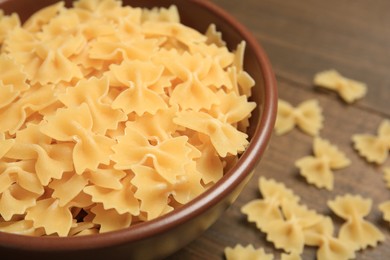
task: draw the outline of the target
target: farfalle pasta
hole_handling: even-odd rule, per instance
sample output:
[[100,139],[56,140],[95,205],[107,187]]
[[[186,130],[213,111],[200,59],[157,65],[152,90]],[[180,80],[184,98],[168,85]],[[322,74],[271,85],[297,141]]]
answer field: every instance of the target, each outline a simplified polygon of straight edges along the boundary
[[317,259],[322,260],[333,259],[346,260],[355,258],[355,250],[347,241],[343,241],[342,239],[334,237],[334,226],[331,217],[324,217],[314,225],[304,230],[305,241],[307,245],[312,246],[318,247],[317,254]]
[[236,161],[249,143],[246,131],[251,113],[257,105],[249,100],[254,81],[244,68],[245,42],[240,43],[234,51],[229,50],[215,25],[211,25],[204,34],[181,23],[177,7],[145,9],[123,6],[118,0],[74,0],[72,7],[66,7],[64,2],[59,2],[38,11],[22,24],[17,14],[7,15],[0,13],[0,68],[0,108],[0,231],[36,236],[80,236],[112,231],[157,218],[187,203],[217,182]]
[[296,161],[295,164],[300,170],[300,174],[305,177],[308,182],[314,185],[319,188],[325,188],[329,190],[333,190],[334,180],[332,169],[340,169],[346,167],[351,163],[344,153],[339,150],[336,146],[332,144],[328,141],[319,137],[316,137],[313,142],[313,150],[314,156],[306,156]]
[[232,248],[230,247],[226,247],[224,251],[226,260],[238,260],[243,259],[264,260],[273,260],[274,256],[271,254],[267,254],[263,248],[260,248],[256,249],[250,244],[246,246],[245,247],[239,244]]
[[318,86],[326,88],[337,92],[344,101],[348,103],[351,103],[365,96],[367,92],[367,88],[366,84],[361,82],[344,77],[340,73],[333,69],[327,70],[317,73],[314,77],[314,84]]
[[322,113],[322,109],[319,104],[317,100],[313,99],[307,100],[301,103],[295,108],[291,104],[286,101],[279,99],[278,104],[278,109],[275,127],[276,134],[281,135],[286,133],[292,130],[296,125],[304,132],[312,136],[317,136],[319,132],[323,126],[324,119]]
[[384,179],[386,184],[387,188],[390,188],[390,167],[384,167],[383,172]]
[[352,140],[354,144],[355,149],[357,150],[359,154],[369,162],[380,164],[384,163],[388,156],[390,148],[390,120],[383,120],[380,124],[377,131],[377,135],[367,134],[356,134],[352,136]]
[[337,197],[333,200],[328,201],[328,205],[335,214],[347,221],[340,227],[338,238],[343,241],[347,242],[355,250],[364,249],[369,246],[375,247],[379,242],[384,241],[385,238],[382,232],[375,226],[363,218],[371,212],[372,200],[363,198],[359,195],[355,195],[345,194],[347,195]]
[[305,244],[308,244],[305,237],[305,231],[320,223],[324,217],[316,212],[299,203],[300,198],[281,183],[261,177],[259,180],[259,188],[264,198],[251,201],[244,205],[241,210],[247,217],[249,222],[254,222],[259,229],[266,234],[267,240],[273,243],[275,247],[293,255],[300,255],[303,251]]

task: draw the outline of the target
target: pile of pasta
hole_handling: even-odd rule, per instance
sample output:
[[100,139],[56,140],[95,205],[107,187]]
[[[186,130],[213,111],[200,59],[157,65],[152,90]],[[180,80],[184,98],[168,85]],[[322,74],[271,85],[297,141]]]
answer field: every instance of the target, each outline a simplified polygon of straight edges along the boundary
[[230,52],[213,24],[204,34],[182,24],[176,7],[148,9],[134,8],[115,0],[78,0],[68,9],[62,1],[40,10],[22,24],[17,14],[0,16],[0,231],[35,236],[49,235],[66,236],[93,234],[120,229],[159,217],[187,203],[218,181],[248,145],[248,136],[245,132],[249,124],[249,118],[256,104],[248,100],[255,82],[243,67],[245,41],[238,45],[235,51]]

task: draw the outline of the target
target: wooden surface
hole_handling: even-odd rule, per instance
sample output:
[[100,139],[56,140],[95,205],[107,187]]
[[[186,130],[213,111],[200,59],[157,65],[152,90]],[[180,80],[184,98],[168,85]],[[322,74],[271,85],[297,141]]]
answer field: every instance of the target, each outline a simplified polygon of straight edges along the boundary
[[[325,125],[321,132],[321,136],[335,144],[353,161],[351,166],[335,172],[335,183],[333,191],[318,189],[306,183],[294,166],[294,161],[311,153],[313,139],[296,129],[284,136],[273,136],[269,149],[256,170],[255,175],[233,206],[226,211],[225,215],[200,237],[168,259],[224,259],[223,248],[239,244],[246,245],[250,243],[257,247],[263,247],[267,253],[275,253],[275,259],[279,259],[281,250],[275,250],[272,244],[266,241],[265,235],[256,229],[254,224],[248,223],[245,216],[240,213],[240,208],[246,203],[254,199],[260,198],[257,182],[259,176],[265,176],[283,182],[301,197],[303,203],[323,214],[331,215],[337,228],[343,221],[332,214],[325,204],[327,200],[346,193],[359,194],[373,200],[373,208],[367,219],[379,227],[386,237],[385,242],[376,247],[357,252],[356,259],[390,259],[390,224],[382,219],[382,214],[378,209],[378,204],[390,198],[390,189],[386,188],[383,178],[383,166],[390,167],[390,158],[381,166],[367,163],[352,147],[351,135],[361,133],[375,133],[380,122],[385,118],[390,119],[390,1],[386,0],[369,1],[365,0],[288,0],[244,0],[240,1],[212,0],[217,4],[224,8],[250,29],[269,55],[277,78],[279,89],[279,97],[295,105],[310,98],[317,98],[324,111]],[[315,88],[312,83],[314,73],[330,68],[334,68],[347,77],[365,82],[368,86],[368,93],[366,97],[351,105],[344,104],[335,93]],[[315,259],[316,248],[306,247],[301,259]]]

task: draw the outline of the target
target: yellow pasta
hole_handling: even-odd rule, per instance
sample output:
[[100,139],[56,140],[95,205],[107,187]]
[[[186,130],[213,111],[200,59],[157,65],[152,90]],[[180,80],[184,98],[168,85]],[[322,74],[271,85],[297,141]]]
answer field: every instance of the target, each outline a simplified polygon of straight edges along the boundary
[[349,245],[349,243],[333,236],[334,228],[332,220],[330,217],[322,217],[321,221],[310,227],[304,231],[305,235],[305,241],[307,245],[314,246],[318,246],[317,255],[317,259],[320,260],[335,259],[346,260],[354,258],[355,256],[354,248]]
[[317,136],[319,132],[323,126],[323,120],[322,110],[317,100],[313,99],[308,100],[301,103],[295,108],[290,104],[286,101],[279,99],[278,104],[278,108],[277,117],[275,125],[276,134],[281,135],[286,133],[292,130],[296,126],[306,133],[312,136]]
[[300,170],[301,175],[305,177],[308,182],[314,185],[319,188],[325,188],[329,190],[333,190],[334,180],[332,169],[340,169],[346,167],[351,163],[344,153],[339,150],[336,146],[332,144],[328,141],[319,137],[315,137],[313,144],[313,150],[314,156],[306,156],[296,161],[295,164]]
[[159,217],[187,203],[217,182],[236,161],[249,143],[246,132],[251,114],[257,104],[248,100],[255,82],[244,69],[245,42],[240,43],[234,51],[228,49],[215,25],[211,25],[204,34],[182,24],[176,7],[146,9],[123,6],[119,0],[78,0],[70,7],[65,7],[65,2],[59,2],[36,12],[22,25],[17,14],[7,15],[0,13],[0,68],[0,108],[0,231],[31,235],[78,236],[112,231]]
[[15,28],[19,27],[21,22],[18,16],[19,15],[13,14],[9,16],[8,16],[4,14],[3,10],[0,10],[0,46],[9,33],[11,31]]
[[297,204],[300,198],[294,194],[291,190],[285,187],[284,185],[273,180],[272,179],[268,180],[263,177],[259,177],[259,188],[262,195],[263,199],[252,200],[246,204],[241,208],[241,212],[247,215],[248,221],[255,223],[260,230],[265,231],[269,222],[272,220],[282,220],[283,216],[280,208],[284,200],[287,200],[288,202]]
[[331,69],[333,70],[328,70],[317,73],[314,77],[314,83],[315,85],[330,89],[337,92],[340,96],[345,102],[350,103],[365,96],[367,91],[367,87],[364,83],[354,80],[347,78],[343,76],[335,70]]
[[281,249],[293,255],[300,255],[303,251],[305,244],[307,244],[305,236],[305,230],[309,229],[321,222],[324,217],[314,211],[309,209],[305,206],[299,204],[299,197],[295,195],[292,191],[284,186],[284,185],[273,180],[268,180],[262,177],[259,180],[259,187],[264,199],[259,199],[251,201],[244,205],[241,210],[247,216],[248,222],[254,222],[259,229],[267,235],[267,240],[273,243],[276,248]]
[[383,171],[384,175],[384,179],[386,183],[387,188],[390,188],[390,167],[384,167]]
[[379,126],[377,135],[365,134],[356,134],[352,136],[352,140],[354,144],[355,149],[357,150],[359,154],[369,162],[381,164],[387,159],[390,148],[390,120],[383,120]]
[[353,195],[347,194],[345,195],[336,197],[334,200],[328,201],[328,205],[334,213],[346,221],[339,230],[339,239],[348,243],[355,250],[365,249],[368,246],[375,247],[379,242],[384,241],[385,237],[379,229],[369,222],[364,219],[369,213],[371,209],[372,200],[368,199],[365,199],[358,195]]
[[281,210],[284,218],[278,219],[271,219],[267,224],[264,229],[265,233],[267,233],[267,240],[272,242],[276,248],[282,249],[287,252],[301,254],[304,248],[305,242],[304,230],[316,224],[321,220],[321,216],[315,212],[308,209],[304,206],[292,203],[289,201],[282,201]]
[[226,260],[239,260],[243,259],[264,260],[273,260],[274,256],[271,254],[267,254],[263,248],[256,249],[250,244],[245,247],[241,246],[243,245],[237,244],[234,248],[228,247],[226,247],[224,251]]
[[295,253],[285,254],[287,253],[282,253],[281,256],[281,260],[301,260],[301,256],[299,254]]
[[382,202],[379,206],[380,211],[383,213],[383,219],[389,222],[390,222],[390,201],[384,201],[386,202]]

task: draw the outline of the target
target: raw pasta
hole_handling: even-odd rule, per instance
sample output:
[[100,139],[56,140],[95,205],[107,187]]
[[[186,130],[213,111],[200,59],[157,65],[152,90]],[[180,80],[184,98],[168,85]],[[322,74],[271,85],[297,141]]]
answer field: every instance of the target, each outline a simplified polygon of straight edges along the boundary
[[352,136],[352,140],[355,148],[361,156],[365,158],[369,162],[377,163],[378,164],[382,164],[387,159],[390,148],[390,120],[383,120],[380,124],[378,130],[377,135],[365,134],[356,134]]
[[280,209],[283,200],[287,200],[292,203],[297,203],[301,199],[295,195],[292,191],[287,188],[281,183],[279,183],[271,179],[270,180],[260,177],[259,180],[259,189],[263,197],[263,199],[252,200],[246,204],[241,208],[241,212],[247,215],[248,221],[255,223],[257,227],[264,232],[269,222],[269,221],[278,219],[282,220],[284,218]]
[[371,211],[372,201],[371,199],[365,199],[359,195],[353,195],[348,194],[336,197],[334,200],[328,201],[328,205],[334,213],[346,221],[340,228],[338,238],[346,242],[355,250],[365,249],[368,246],[375,247],[379,242],[384,241],[385,237],[379,229],[369,222],[364,219]]
[[241,246],[243,245],[237,244],[234,248],[228,247],[225,248],[225,256],[226,260],[239,260],[243,259],[264,260],[273,260],[274,256],[271,254],[267,254],[264,250],[263,248],[255,249],[251,244],[245,247]]
[[382,202],[379,206],[380,211],[383,213],[383,219],[389,222],[390,222],[390,201],[384,201],[386,202]]
[[313,144],[313,150],[314,156],[307,156],[297,160],[295,164],[300,170],[301,175],[305,177],[308,182],[314,185],[319,188],[325,188],[329,190],[333,190],[334,180],[332,169],[340,169],[346,167],[351,163],[344,153],[339,150],[336,146],[332,144],[328,141],[319,137],[315,137]]
[[365,96],[367,91],[367,87],[364,83],[354,80],[347,78],[343,76],[335,70],[331,69],[333,70],[328,70],[317,73],[314,77],[314,83],[315,85],[330,89],[337,92],[340,96],[345,102],[350,103]]
[[330,217],[323,217],[319,222],[312,226],[304,230],[305,241],[307,245],[312,246],[318,246],[317,255],[317,259],[320,260],[335,259],[344,260],[353,259],[355,256],[354,248],[350,246],[348,242],[344,241],[339,238],[334,237],[334,228],[332,220]]
[[73,7],[67,8],[64,2],[59,2],[36,12],[22,25],[16,13],[8,16],[0,12],[0,157],[0,231],[31,235],[75,236],[101,233],[123,228],[159,217],[187,203],[218,181],[246,148],[249,142],[246,132],[251,114],[257,104],[248,100],[255,82],[244,69],[245,42],[240,43],[234,52],[228,49],[215,25],[211,25],[204,34],[182,24],[176,7],[145,9],[123,6],[118,0],[80,0],[73,2]]
[[283,100],[279,99],[278,104],[278,109],[276,122],[275,126],[276,134],[281,135],[286,133],[292,130],[296,125],[303,131],[308,134],[312,136],[317,136],[323,125],[324,118],[323,120],[322,110],[317,100],[313,99],[305,101],[301,103],[295,108],[289,103]]
[[310,209],[303,205],[299,204],[299,197],[281,183],[260,177],[259,182],[259,187],[264,199],[259,199],[251,201],[244,205],[241,210],[247,216],[248,222],[254,222],[261,231],[267,234],[267,240],[273,243],[276,248],[282,249],[286,252],[296,255],[301,254],[306,243],[305,238],[305,230],[309,229],[321,221],[323,216]]
[[384,175],[384,178],[387,188],[390,188],[390,167],[384,167],[383,171]]

